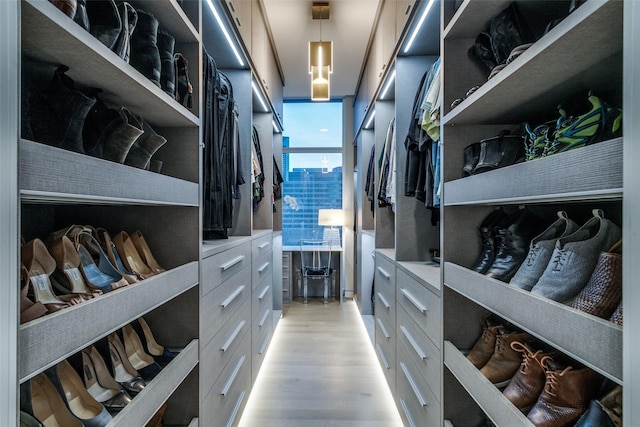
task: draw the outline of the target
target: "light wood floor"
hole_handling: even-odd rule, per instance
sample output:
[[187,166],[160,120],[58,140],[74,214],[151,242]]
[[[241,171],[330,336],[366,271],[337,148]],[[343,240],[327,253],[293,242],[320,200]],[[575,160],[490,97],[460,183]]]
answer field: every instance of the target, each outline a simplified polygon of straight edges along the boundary
[[360,318],[355,302],[350,300],[341,305],[335,301],[325,306],[321,300],[310,300],[307,306],[297,302],[284,306],[284,317],[280,320],[240,422],[240,427],[399,427],[403,425],[394,404],[365,328]]

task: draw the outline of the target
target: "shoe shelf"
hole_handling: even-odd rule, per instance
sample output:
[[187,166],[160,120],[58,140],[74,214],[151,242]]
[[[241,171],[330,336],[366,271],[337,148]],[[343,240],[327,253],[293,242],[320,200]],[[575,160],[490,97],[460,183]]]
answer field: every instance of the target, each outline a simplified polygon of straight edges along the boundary
[[474,367],[458,349],[449,341],[444,341],[444,364],[482,409],[485,413],[497,426],[521,427],[533,427],[533,425],[520,410],[519,410],[507,399],[503,395],[501,391],[496,387]]
[[[622,19],[623,2],[612,0],[588,0],[529,48],[520,56],[452,110],[449,106],[455,98],[480,82],[469,82],[469,86],[457,93],[448,92],[443,103],[446,111],[442,121],[442,125],[481,124],[498,120],[502,123],[515,123],[531,120],[531,111],[553,111],[560,102],[590,89],[608,91],[614,79],[621,78],[621,71],[615,67],[622,61],[611,61],[610,58],[621,55],[622,47],[622,25],[611,25]],[[460,8],[445,32],[444,44],[452,43],[447,55],[467,57],[466,50],[473,45],[476,35],[484,30],[487,22],[503,7],[509,5],[508,1],[466,1]],[[445,78],[453,78],[456,70],[445,68]],[[467,68],[457,64],[457,73],[467,73]],[[465,75],[459,74],[460,80],[465,81]]]
[[574,359],[588,366],[614,381],[622,384],[622,328],[606,320],[591,315],[490,278],[450,262],[445,262],[444,267],[444,282],[446,286],[474,302],[555,347]]
[[92,157],[27,140],[20,140],[20,177],[21,199],[26,200],[39,200],[73,202],[85,202],[109,204],[136,204],[161,205],[199,206],[199,187],[197,183],[191,182]]
[[412,262],[400,261],[396,263],[398,267],[406,272],[416,280],[427,285],[426,287],[438,295],[440,295],[441,288],[440,281],[440,276],[441,272],[440,265],[432,261],[422,262]]
[[589,146],[510,166],[481,174],[445,182],[445,206],[453,206],[483,204],[517,204],[531,202],[545,202],[594,199],[621,199],[623,184],[623,138],[618,138]]
[[136,9],[142,9],[154,15],[157,20],[161,23],[161,27],[169,32],[175,39],[181,43],[198,43],[201,38],[199,32],[176,0],[168,0],[164,1],[152,0],[134,0],[132,3]]
[[[197,127],[200,123],[200,119],[140,73],[81,27],[67,17],[47,0],[25,0],[21,2],[22,25],[22,34],[21,41],[23,53],[46,63],[67,65],[70,70],[66,73],[75,81],[89,87],[103,88],[102,98],[107,103],[119,106],[124,106],[134,113],[142,115],[146,120],[155,125],[160,124],[166,127]],[[163,23],[173,21],[179,22],[186,27],[188,22],[175,10],[172,18],[167,18]],[[166,9],[166,3],[178,8],[173,2],[157,2],[156,12]],[[191,37],[196,47],[197,35],[192,33]]]
[[18,334],[18,354],[21,355],[18,374],[21,382],[26,380],[108,334],[192,288],[198,285],[198,262],[194,261],[140,282],[108,293],[83,303],[37,319],[20,326]]
[[186,378],[191,371],[195,368],[198,363],[198,340],[194,339],[179,353],[177,357],[158,374],[151,382],[149,386],[142,391],[120,412],[114,418],[106,427],[127,426],[143,426],[149,421],[166,400],[178,387]]

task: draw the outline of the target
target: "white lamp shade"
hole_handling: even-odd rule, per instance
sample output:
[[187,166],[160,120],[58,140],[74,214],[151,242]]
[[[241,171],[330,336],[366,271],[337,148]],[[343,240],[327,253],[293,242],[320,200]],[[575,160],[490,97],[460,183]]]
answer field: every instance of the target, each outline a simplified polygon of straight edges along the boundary
[[344,214],[342,209],[319,209],[318,214],[318,225],[325,226],[342,226],[344,223]]

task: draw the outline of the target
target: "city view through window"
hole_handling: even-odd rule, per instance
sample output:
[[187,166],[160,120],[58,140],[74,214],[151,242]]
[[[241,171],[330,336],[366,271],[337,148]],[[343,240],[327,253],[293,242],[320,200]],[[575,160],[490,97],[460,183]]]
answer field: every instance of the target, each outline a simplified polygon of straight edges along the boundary
[[342,209],[342,104],[338,102],[319,103],[303,102],[285,102],[284,108],[283,159],[283,246],[300,246],[300,239],[329,239],[332,245],[341,245],[341,233],[332,232],[329,226],[318,226],[318,209]]

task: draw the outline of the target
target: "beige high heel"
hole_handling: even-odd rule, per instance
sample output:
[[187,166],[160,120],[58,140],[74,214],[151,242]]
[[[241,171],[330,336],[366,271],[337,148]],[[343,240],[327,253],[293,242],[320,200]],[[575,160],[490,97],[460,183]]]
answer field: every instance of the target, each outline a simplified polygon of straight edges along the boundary
[[116,247],[108,233],[105,229],[102,228],[92,229],[93,236],[96,238],[112,264],[126,280],[129,284],[133,284],[139,282],[134,273],[128,271],[124,265],[120,256],[117,251]]
[[44,373],[40,373],[31,379],[31,401],[34,417],[40,421],[45,427],[82,427],[83,424],[70,413],[60,395],[53,384]]
[[81,266],[81,258],[73,243],[68,237],[64,235],[52,241],[49,245],[49,252],[56,261],[57,271],[53,273],[59,275],[57,282],[65,288],[59,290],[68,293],[89,294],[94,292],[98,295],[102,294],[102,290],[95,288],[89,289],[83,278],[80,270]]
[[20,323],[22,324],[43,316],[48,313],[48,311],[44,304],[38,301],[34,302],[28,297],[29,283],[28,273],[23,265],[21,265],[21,278],[20,301]]
[[123,263],[128,270],[136,274],[139,278],[144,279],[154,276],[154,272],[145,264],[132,241],[127,233],[122,231],[113,236],[113,241],[119,254],[121,255]]
[[126,390],[133,393],[137,393],[141,391],[145,388],[146,384],[129,360],[126,353],[124,345],[116,333],[113,333],[108,336],[108,341],[111,360],[115,380],[124,386]]
[[146,353],[140,338],[130,325],[125,325],[122,329],[126,354],[134,368],[139,371],[144,368],[153,364],[155,361],[152,356]]
[[141,232],[140,231],[136,231],[130,235],[130,237],[134,244],[143,261],[150,267],[154,274],[158,274],[167,271],[162,267],[161,267],[154,257]]
[[110,374],[103,358],[93,345],[82,350],[82,363],[84,375],[84,381],[88,392],[98,401],[111,411],[119,411],[131,402],[131,397],[123,390],[121,386]]

